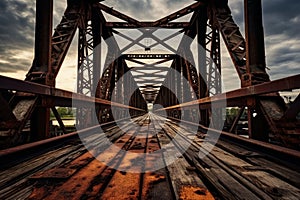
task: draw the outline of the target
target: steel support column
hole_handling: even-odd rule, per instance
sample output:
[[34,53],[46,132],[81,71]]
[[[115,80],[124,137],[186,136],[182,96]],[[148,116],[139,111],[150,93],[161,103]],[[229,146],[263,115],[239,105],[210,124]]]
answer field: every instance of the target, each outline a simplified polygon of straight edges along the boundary
[[[214,10],[210,10],[209,15],[210,18],[209,23],[207,26],[209,29],[207,36],[206,35],[207,39],[206,46],[207,46],[206,50],[209,57],[207,60],[208,72],[208,79],[207,83],[208,87],[208,96],[213,96],[221,93],[221,57],[220,38],[220,34],[218,28],[217,22],[213,13],[215,12]],[[220,108],[216,108],[212,107],[210,111],[211,120],[211,127],[213,127],[216,129],[220,130],[222,129],[224,124],[221,122],[223,122],[222,109]]]
[[[205,7],[200,7],[198,11],[198,18],[196,27],[197,31],[198,53],[198,58],[199,78],[199,99],[203,98],[208,97],[208,89],[207,84],[209,84],[207,78],[206,51],[206,39],[207,23],[208,19],[207,14],[207,8]],[[209,123],[209,118],[208,111],[206,110],[200,110],[200,124],[201,124],[208,127]]]
[[264,82],[269,81],[269,77],[266,73],[265,51],[264,40],[264,33],[262,21],[262,9],[261,0],[244,0],[245,18],[245,22],[246,44],[246,59],[247,57],[246,68],[247,73],[249,76],[249,80],[245,86],[247,86]]
[[39,76],[42,79],[38,79],[34,82],[40,82],[38,83],[54,86],[55,84],[55,80],[52,73],[51,62],[51,57],[52,31],[53,9],[53,0],[36,0],[36,11],[35,44],[35,51],[34,64],[33,62],[34,68],[34,74]]
[[102,40],[101,36],[102,36],[103,23],[101,22],[101,18],[96,10],[98,10],[96,8],[92,8],[92,22],[91,20],[92,25],[93,45],[93,72],[92,91],[92,96],[95,96],[97,88],[98,82],[101,76],[101,56],[102,50],[101,46],[102,44]]
[[[264,37],[264,34],[262,20],[262,9],[261,0],[245,0],[244,2],[246,42],[246,59],[247,57],[246,66],[246,76],[248,77],[243,80],[247,80],[243,86],[248,86],[257,84],[269,81],[269,78],[266,72]],[[265,125],[265,121],[256,103],[256,98],[249,98],[247,106],[248,106],[248,124],[249,136],[254,139],[257,139],[265,141],[268,139],[268,130]]]
[[[51,62],[51,51],[52,31],[53,9],[53,0],[36,0],[36,21],[35,44],[35,56],[33,65],[35,70],[31,74],[31,75],[39,77],[34,81],[39,83],[51,86],[55,86],[55,78],[52,73]],[[35,110],[31,119],[31,134],[32,140],[39,140],[47,138],[51,135],[49,135],[50,127],[49,129],[50,119],[50,108],[45,108],[37,107]]]

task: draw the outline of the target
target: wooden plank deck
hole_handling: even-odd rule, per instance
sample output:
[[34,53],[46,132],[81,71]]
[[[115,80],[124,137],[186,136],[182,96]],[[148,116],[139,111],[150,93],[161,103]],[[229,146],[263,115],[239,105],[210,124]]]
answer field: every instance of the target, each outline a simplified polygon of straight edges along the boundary
[[[130,123],[123,122],[116,126],[105,128],[105,134],[92,133],[86,139],[98,144],[108,138],[118,150],[114,151],[109,147],[100,152],[95,144],[88,152],[79,139],[67,142],[58,148],[50,150],[8,168],[1,168],[0,175],[0,199],[299,199],[300,193],[300,167],[281,163],[262,153],[225,141],[219,140],[215,146],[203,141],[202,134],[192,138],[192,134],[189,128],[155,115],[147,115],[138,118]],[[186,141],[191,143],[190,147],[171,164],[155,170],[155,163],[168,163],[170,158],[184,150],[184,145],[177,140],[173,140],[174,137],[179,137]],[[147,160],[147,155],[153,154],[159,152],[156,157]],[[202,158],[198,156],[212,149],[208,155]],[[177,148],[167,148],[163,151],[158,151],[171,144]],[[144,155],[142,163],[140,155]]]

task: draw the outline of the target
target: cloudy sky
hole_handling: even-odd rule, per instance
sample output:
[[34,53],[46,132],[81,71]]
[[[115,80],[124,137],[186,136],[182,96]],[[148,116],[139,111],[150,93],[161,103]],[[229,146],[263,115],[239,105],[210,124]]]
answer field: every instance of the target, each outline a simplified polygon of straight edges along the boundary
[[[300,0],[263,0],[263,15],[265,36],[267,65],[270,70],[268,72],[273,80],[300,73]],[[0,0],[0,74],[20,79],[24,78],[32,62],[33,56],[35,17],[35,1],[15,0]],[[155,20],[165,16],[183,7],[195,2],[191,0],[107,0],[103,3],[139,20]],[[71,90],[75,89],[76,79],[76,62],[77,58],[76,49],[76,42],[74,42],[61,70],[57,79],[57,86],[64,89]],[[222,57],[224,82],[226,90],[234,89],[239,87],[239,81],[234,70],[233,66],[224,47],[222,53]],[[239,25],[242,32],[244,33],[243,15],[243,0],[228,0],[235,20]],[[59,22],[66,6],[66,0],[54,0],[54,27]]]

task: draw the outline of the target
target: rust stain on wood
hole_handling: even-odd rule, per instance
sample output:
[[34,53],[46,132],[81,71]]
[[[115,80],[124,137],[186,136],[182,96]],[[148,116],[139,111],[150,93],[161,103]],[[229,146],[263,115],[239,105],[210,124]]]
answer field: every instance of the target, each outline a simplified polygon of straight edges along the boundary
[[213,200],[215,199],[209,191],[205,188],[189,186],[182,186],[180,191],[179,198],[181,200]]

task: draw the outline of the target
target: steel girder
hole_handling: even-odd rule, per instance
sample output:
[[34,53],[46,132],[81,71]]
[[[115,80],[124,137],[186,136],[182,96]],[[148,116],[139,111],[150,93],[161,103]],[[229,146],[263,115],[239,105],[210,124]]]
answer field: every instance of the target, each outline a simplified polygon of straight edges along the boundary
[[[192,54],[190,50],[191,41],[184,39],[180,42],[178,50],[173,51],[184,53],[189,59],[174,57],[165,59],[164,61],[172,59],[174,63],[170,66],[181,75],[168,74],[165,83],[176,91],[177,98],[187,103],[188,98],[182,95],[187,83],[183,82],[183,77],[187,78],[199,101],[206,101],[209,95],[215,95],[221,92],[221,81],[217,74],[221,72],[220,47],[220,34],[221,34],[241,81],[242,88],[271,81],[265,69],[263,38],[261,26],[261,2],[245,0],[246,42],[233,19],[229,8],[225,0],[215,1],[200,1],[154,22],[141,22],[123,14],[98,2],[78,0],[79,1],[68,1],[68,6],[60,23],[55,30],[54,35],[43,39],[39,35],[36,40],[42,40],[49,51],[41,55],[36,52],[36,58],[25,80],[55,86],[55,80],[76,31],[79,26],[79,64],[84,66],[79,71],[79,76],[83,77],[88,74],[87,79],[80,82],[78,92],[89,94],[94,94],[103,99],[110,100],[114,94],[112,93],[116,83],[129,69],[123,59],[117,59],[123,51],[119,49],[117,42],[112,36],[118,32],[113,28],[139,28],[147,26],[158,28],[182,28],[179,32],[164,39],[155,38],[156,42],[150,48],[160,43],[169,47],[165,42],[169,39],[181,33],[192,39],[198,35],[198,41],[206,50],[205,54],[198,51],[200,58],[198,62],[194,63]],[[277,126],[284,121],[290,126],[291,120],[295,120],[295,112],[287,110],[281,97],[276,92],[270,95],[261,96],[255,95],[250,97],[244,94],[248,98],[235,103],[242,107],[247,105],[250,109],[249,116],[250,137],[265,140],[253,133],[262,131],[269,132],[263,129],[252,130],[252,114],[254,110],[259,113],[260,118],[268,123],[270,131],[284,142],[289,135],[285,126]],[[9,105],[14,114],[16,110],[26,113],[22,119],[16,118],[21,125],[7,130],[11,133],[19,133],[30,118],[37,105],[47,105],[49,109],[54,106],[54,101],[42,101],[37,95],[33,96],[17,93]],[[110,49],[105,64],[106,68],[103,76],[97,84],[90,82],[98,77],[99,67],[89,63],[87,58],[89,54],[101,40],[101,35],[104,40],[112,37],[112,41],[108,45]],[[140,108],[146,109],[146,103],[139,89],[134,94],[130,101],[131,104]],[[133,76],[123,81],[123,85],[115,91],[125,91],[124,100],[128,91],[137,86]],[[162,89],[158,95],[156,101],[163,100],[162,96],[166,95],[167,105],[178,104],[176,100],[168,90]],[[125,21],[121,23],[115,22],[106,22],[102,12],[103,11]],[[172,21],[193,12],[191,20],[180,24]],[[142,59],[143,55],[126,55],[129,60]],[[132,43],[128,48],[135,44],[145,48],[139,41],[135,41],[128,38]],[[51,1],[47,0],[49,8],[48,17],[52,15]],[[40,20],[46,20],[48,33],[51,20],[42,17]],[[260,52],[257,58],[252,51],[252,47]],[[292,108],[298,107],[299,102],[298,97]],[[44,110],[35,116],[48,115]],[[205,55],[209,55],[212,61],[206,62]],[[200,68],[198,73],[195,67],[196,63]],[[207,109],[207,107],[200,106],[200,109]],[[100,23],[89,23],[93,20]],[[209,119],[207,115],[200,117]],[[131,86],[127,90],[126,84]],[[41,47],[35,47],[37,51]],[[186,60],[192,60],[192,64]],[[259,88],[265,88],[259,84]],[[257,16],[257,20],[252,19]],[[173,84],[175,79],[177,84]],[[38,25],[42,23],[37,21]],[[106,112],[110,110],[105,108]],[[150,55],[154,57],[158,55]]]
[[[85,12],[86,12],[83,20],[78,32],[78,61],[77,84],[77,92],[84,95],[89,96],[94,96],[95,86],[96,85],[94,77],[94,60],[93,56],[94,42],[93,37],[97,37],[93,28],[95,25],[92,20],[86,17],[92,15],[92,11],[90,6],[87,6]],[[93,113],[91,109],[87,108],[76,108],[76,127],[83,129],[93,125],[91,123],[93,120]]]

